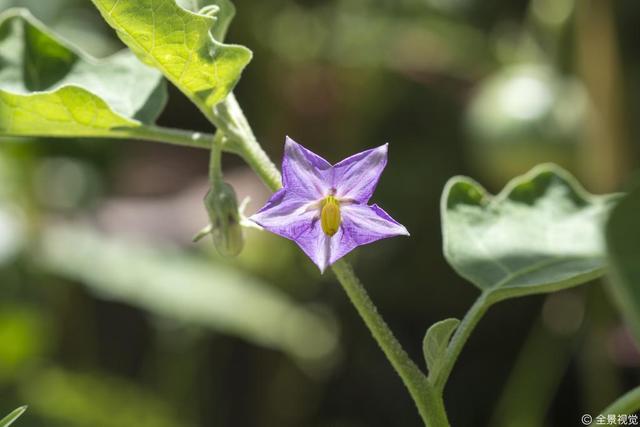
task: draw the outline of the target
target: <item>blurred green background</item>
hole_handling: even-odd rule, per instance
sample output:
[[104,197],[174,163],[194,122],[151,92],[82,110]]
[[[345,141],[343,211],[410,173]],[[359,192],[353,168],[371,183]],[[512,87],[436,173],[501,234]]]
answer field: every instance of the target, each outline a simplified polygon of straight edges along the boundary
[[[322,276],[292,243],[251,229],[243,255],[231,260],[218,258],[209,240],[193,245],[190,238],[207,222],[202,200],[206,192],[208,152],[141,142],[37,140],[3,141],[0,146],[0,414],[26,403],[31,409],[15,424],[26,427],[303,426],[331,427],[420,426],[411,400],[330,272]],[[263,0],[236,0],[238,14],[227,39],[250,47],[256,54],[235,92],[266,151],[279,163],[285,134],[334,162],[363,149],[390,142],[390,161],[374,199],[410,230],[411,239],[394,239],[361,248],[350,257],[381,311],[415,360],[421,361],[421,341],[427,326],[446,317],[462,317],[477,291],[452,272],[441,254],[439,195],[447,179],[456,174],[471,175],[493,191],[539,162],[553,161],[573,171],[592,192],[621,191],[639,165],[640,53],[637,29],[640,5],[636,0]],[[499,304],[482,321],[456,366],[445,396],[452,425],[506,427],[578,426],[581,413],[595,413],[639,380],[640,355],[598,282],[577,289]],[[0,0],[0,11],[20,5],[90,54],[101,58],[123,48],[87,0]],[[160,125],[211,132],[209,124],[189,102],[173,88]],[[269,196],[259,181],[237,158],[225,158],[226,177],[241,197],[251,196],[250,213]]]

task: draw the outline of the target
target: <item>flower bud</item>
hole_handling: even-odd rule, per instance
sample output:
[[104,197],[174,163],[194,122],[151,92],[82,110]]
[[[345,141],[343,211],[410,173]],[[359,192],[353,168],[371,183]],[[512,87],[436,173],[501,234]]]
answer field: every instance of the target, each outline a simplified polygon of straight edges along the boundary
[[230,257],[239,255],[244,245],[244,240],[242,227],[240,224],[240,216],[236,194],[233,188],[228,183],[221,183],[210,190],[204,199],[204,203],[208,213],[211,224],[211,234],[213,238],[214,246],[221,255]]

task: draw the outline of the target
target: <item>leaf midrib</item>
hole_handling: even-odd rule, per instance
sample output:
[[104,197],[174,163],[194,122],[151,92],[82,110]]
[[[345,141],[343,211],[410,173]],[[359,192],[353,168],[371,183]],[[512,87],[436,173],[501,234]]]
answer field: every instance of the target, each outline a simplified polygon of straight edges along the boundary
[[[495,291],[497,290],[511,287],[508,283],[535,271],[543,268],[551,266],[555,264],[561,264],[568,261],[586,259],[583,257],[579,257],[574,257],[552,258],[545,260],[541,261],[535,264],[512,273],[508,276],[501,280],[495,284],[487,288],[488,291]],[[591,271],[583,273],[587,274]]]

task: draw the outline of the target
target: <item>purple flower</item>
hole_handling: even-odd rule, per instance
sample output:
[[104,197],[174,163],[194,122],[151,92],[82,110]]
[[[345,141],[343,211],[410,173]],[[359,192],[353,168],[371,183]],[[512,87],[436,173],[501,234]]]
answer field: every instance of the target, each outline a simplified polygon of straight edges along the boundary
[[373,193],[387,161],[387,144],[354,155],[334,165],[287,137],[282,168],[283,187],[272,196],[263,208],[250,218],[267,230],[296,242],[300,247],[322,271],[358,246],[368,244],[381,239],[401,235],[409,235],[407,230],[376,205],[367,204]]

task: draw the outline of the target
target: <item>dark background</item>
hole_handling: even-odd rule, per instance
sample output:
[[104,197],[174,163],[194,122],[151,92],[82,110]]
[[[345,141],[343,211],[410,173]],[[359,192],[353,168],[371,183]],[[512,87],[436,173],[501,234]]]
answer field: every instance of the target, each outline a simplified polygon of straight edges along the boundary
[[[248,232],[245,251],[237,260],[220,259],[208,240],[193,246],[189,239],[207,222],[201,200],[206,191],[207,152],[140,141],[11,141],[0,149],[0,413],[28,403],[31,410],[15,424],[21,426],[107,426],[360,427],[421,425],[413,403],[330,272],[322,276],[292,243],[252,230]],[[396,238],[361,248],[349,257],[383,315],[413,358],[422,366],[421,341],[428,325],[447,317],[462,317],[478,292],[455,274],[442,257],[438,199],[445,183],[452,175],[469,174],[495,193],[510,178],[543,161],[557,162],[572,171],[593,192],[623,191],[638,163],[638,116],[640,88],[639,2],[632,0],[340,0],[330,1],[236,0],[238,13],[227,40],[248,46],[255,54],[235,92],[265,150],[279,163],[286,134],[332,162],[389,141],[390,160],[374,199],[411,231],[411,239]],[[513,300],[495,306],[481,322],[456,365],[445,395],[452,426],[579,426],[582,413],[595,413],[638,382],[639,356],[599,282],[552,295]],[[123,48],[88,0],[0,1],[0,9],[24,5],[61,35],[99,58]],[[140,304],[134,279],[129,296],[111,297],[108,291],[124,272],[140,268],[136,244],[173,259],[185,274],[176,273],[175,286],[184,287],[185,302]],[[290,313],[282,316],[261,306],[230,299],[231,324],[215,314],[228,301],[216,289],[228,276],[215,274],[217,267],[241,274],[226,286],[242,288],[250,280],[274,295],[307,312],[322,325],[308,328]],[[112,253],[100,244],[82,266],[71,255],[84,250],[72,240],[52,235],[51,229],[62,224],[69,230],[91,230],[97,240],[118,241],[126,255],[97,269]],[[158,123],[164,126],[212,132],[210,125],[176,89],[170,88],[170,102]],[[225,169],[240,198],[252,195],[251,213],[269,194],[238,158],[226,156]],[[219,301],[208,315],[197,316],[191,305],[203,300],[190,286],[190,261],[212,265],[210,298]],[[141,275],[139,293],[154,294],[154,271],[163,276],[162,260],[151,259]],[[237,325],[253,315],[277,336],[276,345]],[[300,351],[324,330],[326,347],[301,358]],[[309,332],[287,348],[283,333],[293,327]],[[42,239],[50,242],[49,252],[38,249]]]

